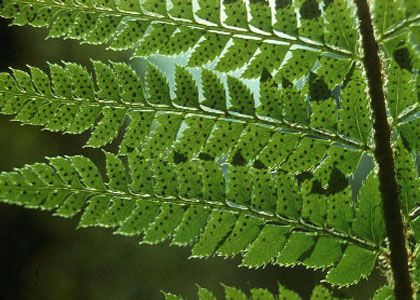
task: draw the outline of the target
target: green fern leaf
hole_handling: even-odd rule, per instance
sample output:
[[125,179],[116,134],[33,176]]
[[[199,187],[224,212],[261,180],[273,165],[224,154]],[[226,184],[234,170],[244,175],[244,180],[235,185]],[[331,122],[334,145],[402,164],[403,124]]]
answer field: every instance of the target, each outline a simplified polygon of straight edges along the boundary
[[277,255],[283,248],[286,241],[286,236],[293,228],[286,226],[282,226],[266,225],[263,229],[260,234],[249,247],[243,258],[243,265],[254,268],[261,267],[274,262],[274,259]]
[[168,12],[172,17],[176,18],[180,18],[184,19],[191,20],[194,18],[193,13],[193,6],[192,2],[185,1],[179,0],[175,0],[173,1],[172,2],[172,7]]
[[342,84],[348,75],[351,71],[352,67],[353,67],[352,60],[348,59],[344,59],[325,55],[320,57],[319,62],[320,66],[315,71],[321,81],[322,79],[331,91],[338,85]]
[[237,69],[245,65],[249,61],[250,61],[257,49],[259,45],[253,40],[241,39],[237,39],[235,38],[231,40],[232,44],[224,51],[224,55],[221,57],[216,66],[215,69],[222,72],[226,72]]
[[300,0],[295,3],[299,11],[300,17],[301,26],[297,29],[300,36],[305,37],[316,40],[321,40],[323,37],[323,22],[321,9],[319,5],[321,1],[317,0]]
[[273,29],[277,31],[282,32],[289,35],[296,35],[297,24],[297,20],[294,6],[293,5],[293,1],[289,0],[284,1],[275,1],[275,21],[273,25]]
[[381,1],[376,2],[373,6],[373,13],[374,17],[373,19],[378,36],[380,36],[384,33],[391,27],[399,22],[403,21],[404,17],[404,12],[401,8],[403,7],[402,4],[403,1],[397,0],[398,1],[392,0],[387,0]]
[[165,300],[182,300],[184,299],[176,295],[174,295],[170,293],[163,293],[163,294],[165,298]]
[[200,42],[199,41],[202,36],[202,32],[198,31],[193,28],[185,27],[181,27],[176,30],[172,35],[169,40],[164,47],[159,50],[161,54],[166,55],[175,55],[187,52]]
[[203,94],[204,100],[201,102],[203,106],[216,110],[221,111],[226,111],[226,93],[223,84],[215,73],[204,69],[202,73],[202,80]]
[[198,290],[197,295],[198,293],[198,299],[201,300],[217,300],[217,299],[213,294],[212,292],[205,288],[198,286]]
[[365,83],[360,73],[356,68],[353,78],[343,90],[341,99],[342,111],[343,116],[341,121],[338,122],[339,130],[346,135],[351,136],[362,142],[364,144],[368,144],[372,128],[370,120],[370,111],[368,101],[365,92],[366,88]]
[[340,259],[342,255],[342,251],[341,244],[337,240],[325,237],[320,237],[316,243],[310,256],[301,263],[307,267],[316,269],[319,268],[324,268],[333,265]]
[[374,297],[373,295],[373,300],[395,300],[394,295],[391,287],[387,286],[384,286],[376,291]]
[[224,35],[210,32],[205,33],[203,38],[196,48],[195,47],[189,59],[188,65],[192,67],[196,66],[200,66],[204,64],[208,63],[214,60],[225,48],[230,39],[229,35]]
[[367,275],[371,273],[374,267],[376,259],[376,254],[365,250],[357,246],[351,245],[345,251],[342,258],[335,268],[328,272],[326,277],[326,281],[334,285],[350,285],[358,281],[362,278],[366,278]]
[[412,153],[408,150],[399,139],[394,147],[395,162],[395,166],[397,177],[397,181],[400,187],[400,200],[402,207],[406,214],[408,214],[419,204],[418,195],[420,191],[420,179],[418,173],[418,168],[415,162],[415,158]]
[[[189,61],[189,66],[199,66],[220,57],[217,68],[222,71],[231,71],[242,67],[251,62],[247,76],[254,78],[262,75],[264,68],[278,70],[285,54],[283,47],[287,49],[293,44],[311,48],[308,54],[312,58],[311,52],[319,50],[349,58],[354,58],[356,49],[356,37],[353,17],[348,16],[349,7],[339,1],[329,4],[325,10],[321,10],[317,0],[300,1],[297,5],[301,15],[298,33],[294,32],[293,22],[297,21],[290,3],[276,3],[275,31],[271,30],[272,4],[264,1],[251,2],[249,9],[251,20],[247,19],[247,7],[243,1],[224,1],[222,5],[209,3],[203,0],[198,1],[198,10],[193,12],[192,1],[175,1],[167,6],[165,2],[148,0],[141,4],[124,1],[94,1],[83,4],[75,1],[56,1],[52,3],[46,0],[40,1],[7,0],[2,6],[1,15],[8,18],[13,18],[16,25],[27,25],[49,27],[49,36],[77,39],[92,44],[107,44],[109,49],[118,50],[134,49],[134,56],[148,56],[158,53],[169,55],[176,55],[194,49]],[[324,21],[327,40],[331,45],[325,46],[320,44],[324,36]],[[268,53],[281,52],[276,61],[272,61]],[[332,33],[339,30],[343,36],[338,41]],[[313,40],[295,39],[300,35]],[[290,36],[275,34],[277,30]],[[337,14],[331,13],[337,9],[342,13]],[[333,24],[342,24],[339,29]],[[309,70],[304,68],[301,75]],[[40,20],[35,20],[37,16],[42,16]],[[203,20],[196,20],[195,15]],[[273,45],[280,49],[274,50]],[[51,15],[47,17],[46,10]],[[224,21],[220,23],[223,15]]]
[[223,8],[224,12],[226,15],[224,22],[226,25],[238,28],[244,28],[244,29],[248,27],[247,14],[247,10],[245,2],[241,0],[229,0],[227,1],[223,1]]
[[404,115],[404,111],[408,110],[417,104],[415,92],[415,84],[414,79],[411,73],[407,70],[402,68],[395,62],[391,62],[390,67],[388,78],[388,83],[386,87],[389,109],[394,119],[398,120],[403,113]]
[[143,9],[148,12],[151,13],[162,15],[162,16],[166,14],[166,2],[162,1],[154,0],[147,0],[143,2],[141,6],[142,8]]
[[[279,285],[277,295],[272,293],[266,289],[260,288],[254,288],[249,291],[250,297],[246,293],[239,289],[234,287],[223,285],[225,294],[223,299],[230,300],[273,300],[277,299],[282,300],[300,300],[302,299],[297,293],[292,290],[288,289],[281,285]],[[330,291],[326,288],[318,284],[313,290],[310,299],[313,300],[339,300],[343,298],[334,297]],[[205,288],[199,287],[197,292],[199,300],[217,300],[213,293]],[[165,300],[183,299],[177,296],[170,293],[164,293]]]
[[[283,218],[275,216],[276,206],[282,206],[283,190],[272,189],[271,194],[266,194],[269,186],[265,180],[273,176],[261,170],[242,166],[242,174],[236,173],[234,182],[227,178],[227,198],[220,198],[219,202],[203,202],[205,191],[203,181],[199,178],[218,177],[207,169],[209,165],[192,161],[188,162],[159,158],[142,160],[140,151],[129,155],[128,170],[118,156],[106,152],[106,183],[91,160],[81,156],[51,159],[51,165],[38,164],[1,175],[1,197],[3,201],[35,208],[42,208],[54,211],[56,215],[67,217],[83,212],[80,223],[80,227],[95,226],[114,227],[116,232],[132,235],[144,233],[143,242],[153,244],[170,238],[174,244],[182,245],[193,244],[192,256],[204,257],[216,254],[228,257],[243,254],[243,266],[258,267],[271,263],[283,265],[294,265],[299,263],[312,268],[330,268],[329,282],[340,285],[351,285],[371,272],[377,256],[373,242],[381,244],[382,240],[369,241],[363,232],[353,231],[358,237],[354,238],[349,229],[344,230],[337,219],[341,219],[349,224],[353,221],[353,214],[339,214],[330,208],[326,213],[335,215],[334,222],[324,219],[325,237],[313,234],[322,228],[299,221],[302,216],[297,209],[295,218],[285,213]],[[239,197],[229,200],[229,191],[234,184],[244,182],[252,174],[251,181],[244,186],[252,188],[251,196],[238,204]],[[347,271],[347,265],[362,252],[365,256],[369,253],[370,265],[359,272],[355,270],[344,279],[337,275]],[[363,191],[359,209],[364,210],[363,202],[372,200],[363,198]],[[349,242],[343,255],[341,248]],[[229,166],[234,170],[239,167]],[[374,225],[367,223],[366,227]],[[299,228],[304,231],[294,231]]]
[[199,104],[199,98],[198,91],[196,87],[197,86],[191,74],[183,68],[177,66],[176,71],[176,89],[177,99],[173,100],[174,104],[184,107],[194,108],[198,108]]
[[177,27],[165,24],[158,23],[156,24],[151,24],[145,34],[142,38],[138,47],[135,51],[134,55],[140,57],[146,57],[159,52],[161,45],[168,43],[171,36]]
[[257,78],[263,75],[265,70],[270,74],[274,74],[275,71],[279,69],[289,49],[289,45],[285,44],[281,44],[263,43],[259,48],[257,54],[253,55],[248,65],[246,65],[246,69],[242,76],[242,77],[247,78]]
[[324,9],[325,20],[326,24],[324,28],[325,34],[325,39],[326,43],[347,50],[352,53],[354,52],[357,44],[357,39],[358,35],[355,24],[356,24],[353,12],[355,8],[346,1],[335,0],[326,2]]
[[385,234],[384,229],[383,217],[382,215],[380,197],[377,189],[378,185],[378,181],[372,172],[371,174],[366,180],[360,192],[360,196],[362,200],[358,209],[356,213],[356,218],[352,228],[355,233],[369,240],[373,241],[378,242],[383,239]]
[[249,20],[249,25],[254,27],[265,32],[271,32],[272,30],[272,21],[271,23],[272,15],[271,8],[268,1],[264,1],[254,0],[249,2],[249,7],[251,18],[250,22]]
[[414,119],[403,122],[398,125],[398,128],[401,134],[401,135],[404,139],[410,146],[413,150],[418,151],[419,151],[420,147],[420,143],[418,138],[420,135],[420,118],[414,118]]
[[[254,95],[244,83],[237,78],[228,76],[226,88],[216,75],[208,71],[203,72],[203,79],[212,79],[212,83],[202,84],[204,100],[200,96],[199,87],[188,70],[178,67],[176,73],[176,97],[172,98],[166,78],[156,67],[149,65],[144,83],[132,69],[125,65],[114,63],[108,65],[94,61],[96,88],[90,74],[81,66],[74,64],[66,64],[64,68],[57,65],[51,65],[51,83],[46,82],[46,75],[32,69],[34,75],[21,71],[14,71],[12,76],[3,73],[1,79],[2,114],[16,114],[15,119],[24,123],[40,125],[51,131],[62,131],[77,134],[89,129],[97,122],[87,143],[90,147],[100,147],[113,141],[121,130],[128,115],[131,120],[120,147],[121,153],[127,153],[132,149],[143,145],[150,153],[163,150],[175,143],[180,152],[189,157],[203,152],[215,158],[232,150],[231,159],[240,154],[247,162],[253,162],[260,152],[268,167],[285,162],[285,170],[293,172],[306,171],[323,158],[329,141],[335,141],[351,147],[362,148],[366,147],[353,142],[361,133],[365,141],[370,130],[366,123],[360,124],[355,128],[354,122],[367,117],[364,106],[360,105],[359,110],[354,113],[348,110],[358,98],[343,98],[347,103],[343,110],[331,105],[331,109],[336,111],[344,136],[332,126],[317,120],[329,117],[328,112],[318,112],[313,125],[320,124],[319,129],[308,124],[308,113],[302,108],[307,106],[303,99],[299,101],[290,101],[294,96],[302,97],[296,88],[289,87],[282,90],[270,85],[271,92],[280,96],[285,107],[272,106],[267,100],[262,99],[262,106],[256,108]],[[315,136],[318,140],[304,139],[305,143],[300,143],[295,154],[286,163],[282,155],[273,161],[268,149],[276,143],[275,132],[284,129]],[[312,151],[316,149],[317,153],[301,166],[292,162],[306,151]],[[208,111],[207,107],[212,110],[222,110],[229,114],[230,119],[220,119],[220,113]],[[275,116],[279,119],[268,120],[257,115],[257,111],[271,117]],[[249,122],[252,117],[255,123],[245,127],[241,124]],[[258,145],[252,143],[254,134],[258,135]],[[45,82],[42,88],[37,88],[40,84],[40,75]],[[230,127],[232,131],[230,135],[224,134]],[[190,143],[191,139],[196,140],[194,148]],[[358,97],[366,96],[358,90]],[[208,100],[220,96],[216,102]],[[199,128],[202,135],[194,134]],[[266,88],[262,87],[261,92],[266,93]],[[223,97],[227,93],[229,98]],[[234,149],[235,142],[239,142]],[[286,155],[289,148],[285,148]]]

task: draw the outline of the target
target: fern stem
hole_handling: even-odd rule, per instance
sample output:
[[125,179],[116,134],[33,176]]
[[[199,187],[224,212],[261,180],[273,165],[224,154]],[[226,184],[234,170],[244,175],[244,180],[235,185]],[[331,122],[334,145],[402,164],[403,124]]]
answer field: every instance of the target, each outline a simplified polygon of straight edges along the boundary
[[405,237],[405,230],[402,218],[399,196],[399,192],[395,174],[393,154],[390,139],[391,132],[387,117],[385,98],[381,70],[382,70],[377,41],[375,39],[369,6],[367,0],[354,0],[357,7],[357,13],[360,23],[360,30],[362,38],[362,44],[364,52],[363,61],[366,72],[373,115],[373,121],[375,146],[374,155],[379,167],[379,188],[381,193],[384,218],[391,251],[390,255],[391,261],[391,266],[394,282],[394,293],[397,300],[413,299],[413,290],[409,271],[408,256]]
[[211,116],[215,119],[227,119],[241,121],[249,124],[251,119],[255,123],[273,127],[275,129],[288,129],[296,132],[313,136],[342,144],[347,146],[365,151],[372,151],[368,145],[364,145],[336,133],[327,132],[319,129],[290,122],[283,120],[270,120],[263,118],[234,114],[227,111],[225,112],[218,112],[207,110],[201,107],[198,109],[170,106],[156,106],[151,104],[119,102],[112,100],[103,99],[94,101],[87,99],[58,98],[50,96],[36,95],[30,95],[25,93],[7,92],[2,92],[14,96],[24,96],[30,99],[39,99],[51,102],[58,102],[66,104],[92,106],[98,107],[107,106],[111,106],[114,108],[118,108],[136,110],[143,110],[162,111],[180,113],[185,115],[190,114],[202,115],[205,117]]
[[[291,226],[299,231],[309,232],[316,235],[333,237],[368,250],[373,252],[377,252],[386,257],[389,255],[386,249],[376,244],[367,241],[347,233],[340,232],[332,228],[319,226],[301,219],[293,219],[274,214],[267,214],[267,212],[261,212],[246,206],[231,205],[227,202],[210,202],[197,199],[190,199],[179,197],[167,196],[169,197],[153,194],[138,194],[130,192],[112,191],[114,190],[79,189],[71,187],[67,187],[57,188],[58,187],[28,188],[25,187],[26,190],[43,190],[52,191],[63,190],[72,193],[89,192],[92,196],[99,195],[106,195],[110,197],[114,197],[130,199],[137,202],[140,199],[146,199],[149,201],[156,202],[160,204],[165,203],[169,203],[181,205],[206,207],[212,210],[225,210],[237,214],[243,214],[263,220],[264,222],[283,226]],[[20,189],[14,188],[18,191]]]
[[[287,43],[299,45],[314,49],[332,53],[355,60],[362,60],[359,56],[354,53],[351,53],[345,50],[330,47],[329,45],[321,44],[318,42],[307,39],[304,40],[299,37],[281,37],[273,32],[265,34],[245,29],[243,30],[212,25],[206,25],[201,23],[172,18],[169,16],[165,16],[159,17],[138,12],[132,12],[122,11],[110,8],[108,9],[97,7],[89,7],[70,5],[65,1],[63,4],[51,3],[46,4],[49,8],[54,7],[68,10],[81,11],[85,13],[99,13],[111,15],[135,18],[142,21],[155,22],[185,27],[191,27],[207,31],[219,32],[223,34],[230,35],[237,37],[245,36],[250,37],[267,42],[271,41]],[[21,0],[16,0],[17,3],[28,4],[33,4],[35,1]],[[46,3],[37,3],[38,6]]]

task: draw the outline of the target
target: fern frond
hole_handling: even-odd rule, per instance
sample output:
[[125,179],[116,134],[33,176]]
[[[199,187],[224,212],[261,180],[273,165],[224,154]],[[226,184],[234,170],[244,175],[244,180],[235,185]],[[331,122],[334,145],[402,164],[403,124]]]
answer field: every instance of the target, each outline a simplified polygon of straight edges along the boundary
[[[250,290],[249,296],[241,290],[234,287],[223,285],[224,289],[225,295],[224,299],[229,300],[298,300],[302,299],[297,293],[280,285],[279,284],[277,296],[266,289],[260,288],[255,288]],[[320,285],[314,288],[310,298],[310,300],[337,300],[344,299],[346,298],[337,297],[333,296],[331,292],[326,288]],[[199,300],[216,300],[218,299],[212,292],[205,288],[198,287],[197,295]],[[183,298],[179,296],[169,293],[164,293],[165,300],[182,300]]]
[[114,154],[106,153],[106,183],[91,160],[81,156],[51,158],[49,164],[35,164],[0,175],[1,201],[27,207],[54,211],[55,215],[67,217],[83,212],[79,226],[101,226],[112,227],[120,234],[137,235],[143,233],[143,242],[154,244],[169,239],[176,245],[193,245],[192,257],[205,257],[216,254],[228,257],[243,254],[243,265],[254,268],[273,263],[286,266],[301,264],[309,268],[329,269],[326,279],[329,283],[341,286],[354,284],[371,273],[374,267],[377,256],[383,254],[381,246],[384,235],[384,231],[378,191],[370,186],[378,181],[373,175],[361,190],[357,211],[352,208],[350,187],[327,195],[315,187],[312,181],[299,182],[298,178],[282,173],[273,173],[251,167],[220,164],[209,161],[180,161],[176,154],[168,157],[152,157],[137,150],[128,155],[127,165]]
[[[76,134],[86,131],[96,124],[87,145],[93,147],[100,147],[114,140],[123,126],[127,115],[131,121],[121,145],[121,153],[126,153],[127,149],[141,146],[146,138],[150,140],[162,130],[166,138],[159,141],[162,147],[174,141],[176,137],[189,135],[195,146],[187,151],[186,155],[202,150],[214,157],[224,154],[240,139],[240,143],[235,148],[248,160],[255,159],[257,154],[269,143],[281,143],[280,135],[291,136],[291,145],[296,137],[293,133],[314,137],[317,145],[334,143],[360,151],[369,149],[371,127],[367,100],[361,76],[356,71],[349,83],[343,90],[340,108],[330,94],[318,95],[319,81],[311,81],[306,84],[308,92],[289,85],[281,88],[271,79],[261,83],[259,100],[260,104],[256,104],[253,94],[241,80],[228,75],[226,87],[222,82],[220,75],[204,69],[201,75],[203,84],[198,86],[192,74],[186,69],[177,66],[175,77],[175,98],[171,96],[170,88],[165,76],[154,65],[149,65],[145,80],[141,80],[138,74],[125,64],[117,63],[105,64],[94,61],[95,79],[84,67],[68,62],[64,66],[50,65],[51,79],[39,69],[31,68],[30,74],[19,70],[13,70],[12,74],[0,73],[0,107],[3,114],[16,115],[15,120],[29,124],[40,125],[49,130]],[[262,134],[256,139],[261,143],[245,155],[247,139],[258,133]],[[285,157],[274,160],[268,149],[262,158],[272,165],[282,162]],[[220,136],[227,127],[232,129],[232,134]],[[325,151],[312,158],[321,160]],[[310,101],[305,98],[304,93],[309,93]],[[308,104],[312,106],[311,113]]]
[[[167,10],[166,1],[146,1],[140,5],[135,1],[92,1],[86,2],[62,1],[6,0],[0,12],[2,16],[15,19],[13,24],[49,27],[49,36],[77,39],[92,44],[106,44],[110,49],[119,50],[134,49],[134,55],[143,57],[160,53],[164,55],[175,55],[192,49],[192,54],[189,60],[189,66],[199,66],[219,58],[215,69],[222,71],[232,71],[247,65],[246,77],[259,78],[265,68],[272,74],[280,68],[288,51],[294,56],[293,62],[296,66],[288,66],[288,81],[300,78],[289,76],[294,72],[298,75],[304,75],[296,71],[303,68],[306,73],[313,67],[317,57],[333,55],[341,59],[341,63],[349,65],[353,59],[357,59],[357,35],[355,21],[348,3],[340,0],[328,1],[322,10],[318,0],[297,1],[296,6],[278,3],[273,8],[270,3],[263,1],[251,2],[249,6],[250,20],[247,20],[247,6],[244,1],[225,1],[222,6],[216,1],[198,1],[199,9],[193,12],[192,1],[172,1],[171,9]],[[300,9],[299,32],[293,32],[290,26],[297,21],[293,8]],[[296,65],[303,55],[308,56],[303,65]],[[271,15],[274,11],[276,22],[271,26]],[[277,29],[288,34],[278,34]],[[225,20],[220,18],[226,14]]]

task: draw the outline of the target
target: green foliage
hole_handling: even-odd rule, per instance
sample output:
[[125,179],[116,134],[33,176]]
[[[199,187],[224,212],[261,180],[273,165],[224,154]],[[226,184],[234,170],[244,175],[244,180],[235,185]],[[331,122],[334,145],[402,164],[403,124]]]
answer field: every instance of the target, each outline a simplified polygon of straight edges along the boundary
[[[334,103],[331,108],[337,115],[339,126],[334,128],[324,122],[330,112],[320,111],[310,113],[303,93],[294,87],[273,91],[287,107],[271,107],[270,95],[261,94],[261,106],[256,106],[254,96],[246,85],[240,79],[228,76],[226,88],[215,73],[207,70],[202,73],[201,81],[212,79],[201,85],[204,97],[200,97],[198,85],[188,69],[177,67],[175,77],[175,97],[171,96],[169,85],[164,75],[153,65],[148,65],[145,80],[126,64],[93,62],[95,77],[83,67],[72,63],[65,63],[63,67],[58,65],[50,65],[51,81],[46,73],[38,69],[31,68],[29,73],[15,69],[11,74],[1,73],[0,78],[2,83],[0,90],[2,113],[14,115],[16,120],[26,124],[39,125],[50,131],[59,131],[74,134],[79,134],[94,127],[86,146],[101,147],[113,141],[124,124],[127,115],[135,119],[139,113],[150,122],[131,122],[121,145],[122,154],[127,147],[136,148],[148,134],[153,135],[148,128],[154,118],[162,126],[171,121],[171,131],[163,130],[168,139],[174,139],[178,130],[176,124],[181,125],[182,120],[188,128],[181,131],[187,136],[197,122],[203,122],[201,132],[204,136],[195,135],[189,139],[209,139],[204,149],[208,149],[213,143],[212,138],[227,129],[218,127],[218,123],[234,123],[242,127],[242,136],[230,141],[230,144],[241,138],[235,150],[250,161],[270,141],[269,137],[278,131],[287,130],[297,134],[310,135],[320,141],[314,141],[316,145],[337,142],[338,147],[350,147],[361,150],[365,147],[371,126],[367,121],[368,107],[360,105],[355,112],[351,109],[355,102],[361,102],[367,98],[356,98],[350,94],[343,96],[341,109]],[[247,155],[246,139],[256,134],[255,130],[260,132],[261,145]],[[324,148],[316,147],[320,154],[307,161],[307,167],[311,168],[323,158]],[[303,152],[312,149],[315,145],[301,143]],[[290,93],[299,98],[291,103],[286,103]],[[229,94],[228,99],[218,98],[214,103],[213,96]],[[232,136],[223,135],[225,139],[216,141],[219,145]],[[309,121],[310,117],[317,118],[313,127]],[[224,110],[229,115],[224,117],[217,111]],[[220,149],[213,157],[221,154],[228,149]],[[290,165],[286,169],[293,172],[295,167]],[[364,93],[359,91],[359,97],[367,97]],[[190,152],[200,150],[199,144]],[[304,104],[306,112],[299,110]],[[254,118],[250,124],[244,127],[249,122],[250,118]],[[353,90],[349,83],[347,90]],[[356,86],[358,80],[357,76],[354,80]],[[168,115],[167,120],[161,115]],[[294,155],[301,155],[297,151]]]
[[[178,246],[191,246],[191,257],[242,256],[242,267],[260,268],[270,264],[291,267],[298,265],[324,271],[326,283],[334,287],[346,287],[368,277],[375,268],[389,273],[389,255],[376,165],[363,176],[359,163],[372,155],[375,149],[366,77],[361,61],[360,37],[353,2],[344,0],[225,1],[97,0],[4,0],[0,7],[0,15],[13,20],[12,24],[48,28],[48,37],[73,39],[117,51],[129,50],[133,59],[140,56],[148,67],[138,71],[124,63],[92,61],[92,67],[73,63],[49,64],[49,71],[35,68],[0,73],[0,112],[23,124],[37,125],[49,131],[73,134],[90,133],[85,147],[102,148],[110,144],[119,147],[116,153],[104,152],[106,171],[85,156],[49,158],[49,162],[30,165],[0,175],[0,201],[30,208],[50,211],[55,215],[65,217],[80,215],[80,227],[98,226],[110,227],[118,234],[142,237],[142,243],[154,244],[166,241]],[[415,1],[386,0],[372,2],[373,23],[384,62],[385,90],[392,133],[396,172],[413,265],[413,279],[418,285],[418,198],[420,186],[416,156],[420,152],[419,93],[419,6]],[[262,289],[252,289],[249,295],[231,287],[225,287],[226,299],[301,299],[296,293],[280,286],[278,296]],[[182,54],[188,61],[165,74],[147,58],[157,55],[174,57]],[[335,299],[326,288],[317,286],[310,299]],[[391,282],[375,294],[374,299],[389,299]],[[198,299],[217,299],[210,291],[199,287]],[[182,299],[166,293],[166,299]]]
[[[106,44],[111,50],[121,50],[132,49],[134,56],[145,57],[159,53],[166,55],[176,55],[192,49],[189,66],[200,66],[221,56],[216,69],[226,72],[240,68],[247,65],[247,77],[258,78],[265,68],[271,72],[280,66],[286,53],[291,46],[298,45],[312,48],[308,55],[312,58],[308,62],[314,63],[318,55],[316,50],[331,51],[343,59],[349,60],[355,56],[357,37],[354,17],[346,13],[352,8],[340,1],[332,2],[324,12],[318,11],[316,16],[312,16],[313,1],[300,2],[297,7],[302,14],[301,25],[297,33],[292,30],[289,18],[296,24],[296,17],[290,5],[277,4],[277,22],[269,25],[271,7],[262,1],[250,4],[251,22],[247,21],[247,10],[243,1],[225,1],[221,11],[218,4],[202,0],[198,1],[199,8],[196,13],[202,20],[195,20],[190,1],[172,1],[170,10],[166,10],[165,2],[148,0],[139,5],[136,1],[61,1],[6,0],[0,15],[9,18],[13,18],[16,25],[30,25],[38,27],[49,27],[49,37],[61,37],[74,39],[93,44]],[[343,28],[339,28],[342,36],[332,36],[331,32],[338,31],[332,24],[343,24]],[[281,37],[273,33],[273,29],[287,33],[291,37]],[[266,33],[256,32],[250,29],[248,25],[263,29]],[[324,39],[324,33],[326,40],[332,44],[324,47],[318,43]],[[336,6],[340,6],[341,15],[335,14]],[[221,25],[222,11],[227,16]],[[313,41],[305,41],[300,38],[313,38]],[[294,68],[290,66],[291,71],[298,75],[304,75],[295,72]],[[297,55],[301,55],[300,51],[290,50]],[[271,61],[275,53],[276,61]],[[344,24],[342,15],[346,15]],[[282,46],[276,45],[280,42]]]
[[[265,289],[259,288],[250,289],[249,296],[245,293],[237,288],[228,286],[224,286],[224,299],[229,300],[290,300],[298,300],[302,299],[297,293],[291,290],[287,289],[280,285],[278,287],[278,294],[273,294],[269,291]],[[339,300],[345,298],[337,297],[333,296],[324,286],[319,285],[314,288],[311,295],[310,300]],[[197,292],[199,300],[216,300],[218,299],[212,292],[205,288],[199,287]],[[175,300],[184,299],[179,296],[168,293],[164,293],[165,300]]]
[[[326,197],[314,192],[302,195],[301,203],[295,213],[296,217],[289,216],[283,209],[288,201],[284,189],[273,189],[269,198],[265,197],[267,185],[262,185],[263,181],[282,182],[283,174],[271,175],[249,166],[230,166],[226,173],[236,172],[233,179],[229,175],[223,179],[222,167],[215,162],[205,161],[180,161],[176,154],[151,158],[139,149],[129,154],[127,164],[113,154],[105,152],[106,168],[106,182],[92,161],[82,156],[50,158],[50,163],[29,165],[8,173],[1,173],[1,201],[32,208],[52,211],[56,216],[71,217],[81,212],[80,226],[102,226],[114,228],[119,234],[136,235],[143,234],[143,242],[154,244],[170,238],[177,245],[192,245],[192,256],[199,257],[218,255],[229,257],[243,254],[243,266],[256,268],[271,264],[290,266],[300,264],[312,268],[330,269],[326,280],[332,284],[343,285],[352,284],[370,273],[374,266],[379,245],[376,240],[366,238],[364,232],[357,228],[356,222],[369,222],[363,228],[369,227],[383,237],[384,230],[380,214],[373,221],[367,214],[371,212],[370,205],[361,206],[359,211],[345,215],[336,213],[335,209],[325,210],[322,225],[310,225],[311,214],[306,221],[302,211],[311,209],[312,204],[305,200],[311,198]],[[205,178],[209,180],[210,173],[215,178],[216,173],[220,174],[221,186],[227,186],[219,190],[222,195],[215,201],[207,197]],[[248,181],[244,189],[249,189],[250,198],[244,196],[229,199],[233,187]],[[361,193],[359,203],[371,202],[371,198]],[[363,269],[351,267],[363,257]],[[289,182],[298,191],[298,182],[290,177]],[[335,275],[341,272],[347,273],[347,278]],[[349,223],[346,229],[335,224]],[[356,220],[351,231],[354,215]],[[228,199],[222,199],[224,193]]]

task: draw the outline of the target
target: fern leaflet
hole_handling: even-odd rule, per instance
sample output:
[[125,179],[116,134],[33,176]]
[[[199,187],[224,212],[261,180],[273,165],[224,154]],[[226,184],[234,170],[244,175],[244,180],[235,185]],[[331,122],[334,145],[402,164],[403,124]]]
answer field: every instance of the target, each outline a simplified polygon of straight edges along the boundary
[[[279,284],[278,290],[278,294],[276,295],[265,289],[259,288],[255,288],[250,290],[250,296],[238,289],[234,287],[223,285],[224,289],[225,295],[224,299],[228,300],[276,300],[274,299],[282,300],[301,300],[302,298],[295,292],[284,287]],[[332,295],[328,289],[324,287],[319,285],[314,288],[311,295],[310,300],[339,300],[345,298],[336,297]],[[198,287],[197,295],[199,300],[216,300],[218,299],[212,292],[205,288]],[[164,293],[165,300],[180,300],[184,299],[179,296],[169,293]]]

